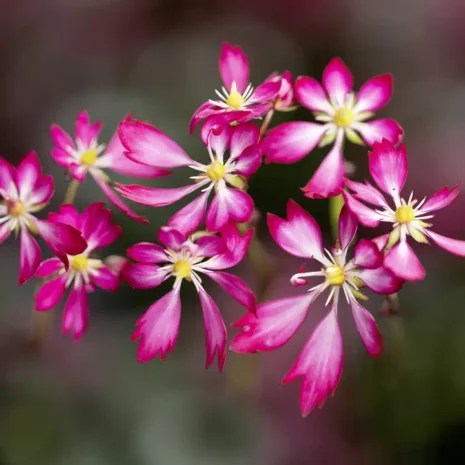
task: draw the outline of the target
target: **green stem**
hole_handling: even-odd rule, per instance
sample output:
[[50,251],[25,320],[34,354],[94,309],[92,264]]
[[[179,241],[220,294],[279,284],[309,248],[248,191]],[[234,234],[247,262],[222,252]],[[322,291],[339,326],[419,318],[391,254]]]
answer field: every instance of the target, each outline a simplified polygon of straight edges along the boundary
[[75,179],[72,179],[65,194],[63,204],[73,204],[76,196],[77,191],[80,185],[80,182]]

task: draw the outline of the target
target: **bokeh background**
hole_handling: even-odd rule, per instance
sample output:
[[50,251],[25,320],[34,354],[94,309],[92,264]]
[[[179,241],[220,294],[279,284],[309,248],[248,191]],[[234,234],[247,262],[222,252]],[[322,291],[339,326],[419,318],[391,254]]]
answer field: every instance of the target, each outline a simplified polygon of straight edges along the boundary
[[[60,332],[61,307],[55,311],[53,326],[41,348],[27,343],[34,322],[31,310],[34,283],[17,288],[18,244],[10,241],[0,247],[0,465],[175,465],[434,464],[465,463],[465,261],[425,245],[419,251],[429,273],[423,283],[404,286],[398,316],[381,317],[381,300],[373,299],[367,306],[378,316],[385,338],[386,354],[376,361],[367,357],[347,312],[341,312],[345,344],[345,370],[335,396],[304,420],[298,410],[298,384],[283,387],[279,384],[323,310],[316,304],[298,336],[279,352],[253,356],[229,355],[224,374],[204,370],[204,338],[200,308],[193,291],[183,293],[183,314],[180,337],[175,352],[163,363],[157,360],[143,366],[135,362],[135,344],[128,342],[135,320],[165,289],[137,292],[124,287],[114,296],[97,291],[91,298],[91,325],[82,342],[74,343]],[[357,87],[373,75],[390,72],[395,76],[395,97],[382,115],[396,118],[405,128],[410,162],[408,185],[421,197],[464,180],[465,96],[465,3],[461,0],[278,0],[17,0],[3,3],[0,18],[0,154],[15,163],[33,147],[39,151],[45,170],[55,175],[57,194],[51,207],[56,209],[68,185],[63,172],[50,158],[49,125],[54,122],[71,131],[76,114],[83,108],[105,123],[102,141],[108,140],[123,116],[132,111],[138,119],[147,119],[178,141],[195,159],[207,156],[196,136],[188,136],[188,122],[193,111],[221,85],[216,64],[223,40],[241,45],[249,56],[255,85],[275,70],[318,77],[332,56],[341,56],[353,71]],[[283,214],[287,198],[294,198],[318,218],[329,238],[328,202],[305,199],[299,191],[324,155],[322,150],[293,166],[264,166],[250,184],[258,209]],[[151,240],[173,210],[136,208],[150,218],[151,226],[138,225],[116,212],[126,234],[108,253],[121,253],[135,241]],[[262,221],[257,232],[272,256],[276,273],[262,300],[292,294],[287,279],[301,263],[285,256],[271,243]],[[438,232],[465,239],[465,198],[463,194],[434,220]],[[366,148],[348,146],[347,157],[357,165],[357,179],[366,176]],[[244,310],[220,292],[217,297],[228,324],[238,318]],[[104,199],[90,178],[78,195],[78,206]],[[236,270],[257,290],[261,283],[249,261]],[[155,184],[174,187],[182,181],[183,172]],[[304,119],[310,116],[300,110],[292,118]]]

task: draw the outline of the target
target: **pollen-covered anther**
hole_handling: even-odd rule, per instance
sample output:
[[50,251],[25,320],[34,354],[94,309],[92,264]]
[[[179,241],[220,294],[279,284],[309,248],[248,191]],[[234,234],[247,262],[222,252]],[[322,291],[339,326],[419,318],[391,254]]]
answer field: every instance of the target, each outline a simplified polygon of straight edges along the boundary
[[70,258],[70,264],[72,269],[77,272],[81,272],[87,269],[88,265],[88,258],[81,254]]
[[232,88],[226,101],[226,104],[235,109],[239,109],[244,101],[244,97],[234,88]]
[[415,212],[411,205],[401,205],[395,210],[395,214],[396,220],[400,223],[408,223],[414,220],[415,216]]
[[334,264],[329,266],[325,269],[325,273],[326,281],[330,283],[333,286],[342,286],[345,282],[345,276],[343,268],[338,265]]
[[10,216],[17,217],[22,215],[26,212],[26,208],[25,204],[21,201],[17,200],[8,204],[8,213]]
[[90,149],[82,154],[81,157],[81,163],[88,166],[93,165],[96,161],[98,157],[97,151],[94,149]]
[[189,277],[191,272],[191,266],[187,261],[183,260],[179,260],[174,264],[173,269],[173,274],[180,278],[185,279]]
[[339,127],[348,127],[352,123],[354,119],[354,115],[352,110],[346,107],[341,107],[343,108],[338,109],[335,114],[334,117],[334,123]]
[[226,174],[226,170],[224,166],[221,162],[217,161],[216,161],[207,166],[206,174],[210,180],[214,181],[218,181],[222,179],[225,175]]

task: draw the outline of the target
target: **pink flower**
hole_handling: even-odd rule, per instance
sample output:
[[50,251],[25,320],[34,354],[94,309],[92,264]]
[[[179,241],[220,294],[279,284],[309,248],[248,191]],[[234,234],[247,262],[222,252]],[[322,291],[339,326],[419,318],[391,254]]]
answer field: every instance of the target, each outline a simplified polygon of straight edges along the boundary
[[4,198],[0,208],[0,244],[13,232],[20,235],[20,265],[18,282],[21,286],[34,275],[40,263],[42,254],[39,246],[32,234],[41,235],[49,247],[62,261],[68,267],[67,254],[80,253],[86,248],[86,242],[78,231],[67,225],[53,223],[37,219],[34,214],[45,208],[53,195],[54,191],[53,177],[47,175],[43,175],[38,157],[35,152],[30,152],[16,168],[0,156],[0,197]]
[[360,240],[355,247],[353,259],[347,257],[348,249],[355,236],[357,227],[356,219],[346,208],[342,210],[339,221],[339,241],[331,252],[323,248],[320,228],[313,217],[292,201],[288,201],[286,221],[269,213],[268,222],[271,235],[281,248],[294,256],[315,260],[321,267],[319,271],[305,272],[301,270],[290,279],[294,286],[305,286],[310,278],[320,278],[322,282],[313,286],[304,294],[260,304],[255,315],[247,314],[234,325],[243,329],[234,339],[230,349],[243,353],[274,350],[284,345],[302,324],[311,305],[317,297],[329,290],[326,305],[330,305],[330,310],[314,331],[294,365],[283,380],[284,384],[302,376],[300,404],[303,415],[307,415],[314,407],[322,405],[327,397],[335,391],[342,372],[343,358],[342,338],[337,318],[339,297],[342,292],[349,305],[362,341],[370,355],[377,356],[383,351],[381,335],[373,317],[356,299],[368,299],[359,289],[364,285],[376,293],[389,294],[398,291],[402,282],[383,266],[383,256],[372,241]]
[[356,95],[353,91],[353,75],[340,58],[333,58],[323,71],[323,86],[311,77],[301,76],[297,78],[295,86],[296,99],[302,105],[313,112],[316,120],[324,124],[305,122],[288,122],[270,130],[262,145],[267,162],[290,164],[300,160],[317,146],[334,145],[303,190],[306,196],[313,198],[325,198],[337,195],[342,187],[344,174],[343,142],[345,138],[354,143],[361,144],[365,141],[370,146],[384,137],[396,145],[404,133],[397,122],[391,119],[382,119],[366,122],[378,110],[385,106],[392,96],[392,76],[388,74],[375,77],[366,82]]
[[[221,129],[216,128],[210,131],[207,148],[210,159],[209,164],[202,164],[191,159],[182,148],[155,127],[139,122],[122,122],[119,130],[121,141],[127,150],[126,155],[134,161],[169,168],[187,166],[196,172],[191,184],[180,188],[152,188],[136,185],[125,185],[117,184],[117,189],[123,196],[141,204],[157,207],[169,205],[195,191],[201,190],[201,194],[194,200],[175,214],[169,221],[168,225],[188,234],[197,229],[204,219],[210,193],[214,191],[214,197],[207,212],[206,223],[208,231],[219,231],[229,222],[245,222],[250,219],[253,208],[253,200],[243,189],[246,185],[244,178],[254,173],[261,165],[261,155],[258,144],[259,130],[253,123],[245,123],[235,128],[225,126]],[[229,157],[225,155],[229,146]]]
[[280,86],[279,91],[276,95],[272,101],[273,107],[276,111],[289,111],[295,109],[294,85],[291,73],[289,71],[285,71],[282,75],[276,72],[270,75],[265,82],[277,82]]
[[69,255],[70,268],[66,269],[60,261],[55,258],[48,259],[41,263],[36,275],[39,278],[49,278],[41,287],[35,297],[35,311],[47,311],[55,307],[62,298],[67,288],[72,287],[65,305],[62,327],[64,333],[70,332],[75,340],[79,340],[87,329],[89,316],[88,301],[88,294],[94,291],[98,287],[111,292],[117,291],[120,281],[119,269],[126,260],[119,260],[117,266],[108,265],[100,259],[95,257],[94,251],[107,246],[116,241],[122,232],[121,227],[112,222],[112,212],[104,207],[104,203],[92,203],[80,215],[73,205],[62,205],[57,213],[51,214],[51,221],[72,226],[81,232],[87,243],[87,247],[82,253]]
[[[368,227],[376,227],[382,222],[392,223],[392,230],[390,234],[379,238],[379,242],[382,248],[387,247],[388,251],[384,264],[403,280],[410,281],[417,281],[425,278],[425,270],[406,240],[410,236],[419,243],[428,243],[428,238],[444,249],[458,256],[465,256],[465,242],[439,235],[431,230],[432,224],[425,221],[435,217],[431,213],[447,206],[456,198],[459,192],[460,186],[449,189],[445,187],[428,199],[424,199],[418,203],[411,193],[407,200],[401,197],[401,192],[407,177],[408,169],[408,160],[405,145],[401,145],[397,150],[387,139],[373,145],[373,152],[369,154],[369,171],[380,191],[367,182],[365,184],[346,180],[346,184],[354,193],[343,192],[346,204],[357,217],[361,224]],[[394,208],[389,205],[384,196],[383,192],[391,197],[394,204]],[[367,203],[369,207],[359,201]]]
[[159,300],[152,304],[136,323],[137,328],[131,340],[140,339],[137,354],[138,362],[146,362],[159,355],[163,361],[168,351],[173,350],[178,334],[181,310],[180,289],[184,280],[193,283],[199,295],[202,308],[206,333],[206,344],[207,352],[206,369],[210,366],[217,353],[219,372],[225,363],[227,337],[225,325],[217,305],[203,287],[200,275],[204,274],[217,283],[236,300],[251,312],[255,311],[255,297],[242,280],[231,274],[219,270],[230,268],[240,262],[246,253],[254,231],[249,230],[242,238],[234,225],[228,225],[222,233],[222,237],[207,235],[188,238],[182,233],[174,228],[164,227],[159,231],[159,239],[165,248],[149,243],[139,243],[128,249],[128,256],[140,263],[133,265],[126,274],[126,279],[133,288],[146,289],[155,287],[170,277],[175,278],[172,290]]
[[[51,135],[55,145],[51,152],[52,156],[57,164],[66,168],[72,177],[80,182],[84,181],[88,172],[92,176],[104,193],[113,204],[127,215],[137,221],[148,222],[125,205],[112,189],[110,179],[105,170],[111,170],[120,174],[144,178],[155,178],[167,175],[168,171],[155,167],[133,162],[123,155],[124,149],[116,132],[106,148],[104,144],[99,144],[98,139],[102,125],[101,121],[91,124],[87,111],[82,111],[78,116],[76,121],[75,140],[59,126],[52,124]],[[129,116],[125,121],[130,121]]]
[[223,43],[219,63],[219,69],[223,85],[221,93],[216,89],[217,98],[204,103],[197,109],[192,117],[190,124],[190,132],[192,133],[199,122],[203,119],[216,115],[231,112],[244,111],[244,120],[248,120],[261,117],[272,108],[271,102],[277,94],[280,88],[280,82],[273,80],[266,81],[254,90],[249,80],[250,67],[248,59],[240,47],[231,45],[228,43]]

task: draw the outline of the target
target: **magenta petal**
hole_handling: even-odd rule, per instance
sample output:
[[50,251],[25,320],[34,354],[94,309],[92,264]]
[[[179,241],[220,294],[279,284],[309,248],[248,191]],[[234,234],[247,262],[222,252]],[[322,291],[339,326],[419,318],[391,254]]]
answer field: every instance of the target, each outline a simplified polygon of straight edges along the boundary
[[206,337],[206,348],[207,352],[206,365],[207,370],[214,360],[216,354],[218,354],[218,369],[221,374],[222,369],[223,369],[226,357],[227,331],[221,314],[216,304],[211,297],[201,287],[198,291],[202,308]]
[[225,42],[222,46],[219,62],[219,69],[222,80],[227,90],[230,91],[233,82],[235,82],[238,92],[242,94],[246,88],[249,82],[249,63],[246,55],[239,46],[233,46],[230,44]]
[[120,274],[106,266],[100,266],[91,275],[91,281],[99,287],[105,290],[110,292],[114,292],[118,289],[120,282]]
[[233,132],[231,137],[230,152],[230,159],[234,159],[243,153],[246,148],[250,146],[255,145],[259,142],[260,131],[257,125],[253,123],[249,122],[241,124],[235,128]]
[[310,110],[329,114],[333,114],[334,110],[328,99],[327,95],[320,83],[313,78],[305,76],[300,76],[296,79],[295,88],[296,98],[299,103]]
[[24,200],[28,199],[41,175],[41,168],[38,156],[36,152],[33,151],[26,155],[19,165],[16,172],[16,181],[18,188],[20,198]]
[[248,177],[255,173],[260,167],[262,162],[262,156],[259,144],[247,147],[235,161],[235,171],[240,175]]
[[357,218],[351,212],[348,207],[344,205],[340,213],[338,225],[338,237],[341,249],[345,251],[350,245],[354,238],[357,231]]
[[0,155],[0,189],[4,191],[15,198],[18,196],[16,185],[16,168],[10,163],[2,157]]
[[168,222],[168,226],[175,228],[187,236],[196,230],[202,222],[205,216],[208,198],[211,192],[206,191],[173,215]]
[[307,197],[314,198],[326,198],[333,197],[341,193],[341,191],[344,185],[344,173],[345,169],[344,164],[344,160],[342,152],[342,132],[337,137],[336,141],[333,147],[324,159],[308,183],[302,189]]
[[354,249],[354,264],[363,268],[374,269],[380,267],[383,263],[383,255],[378,249],[376,245],[371,240],[361,239],[356,245]]
[[83,335],[87,329],[89,316],[88,301],[88,296],[85,287],[81,285],[81,287],[72,289],[65,305],[63,316],[62,329],[64,334],[71,332],[74,340],[79,340]]
[[84,147],[88,147],[92,145],[92,143],[96,141],[100,132],[102,125],[103,124],[99,121],[93,124],[91,122],[87,111],[84,110],[79,113],[77,117],[75,127],[76,139],[79,139],[82,143]]
[[318,224],[312,216],[293,201],[289,200],[287,206],[287,221],[280,218],[272,214],[268,214],[268,225],[270,233],[277,244],[287,252],[298,257],[319,259],[323,256],[321,231]]
[[212,257],[226,252],[226,247],[225,242],[222,237],[216,236],[202,236],[195,244],[195,252],[193,255],[197,257]]
[[391,144],[397,145],[402,139],[404,132],[400,125],[394,119],[379,119],[373,121],[354,124],[354,128],[360,133],[362,137],[368,145],[373,146],[376,142],[380,142],[384,139],[388,140]]
[[386,295],[392,294],[398,292],[402,286],[402,280],[395,275],[391,270],[386,267],[382,266],[375,269],[364,269],[359,272],[358,276],[370,290],[376,293]]
[[362,306],[354,299],[351,298],[350,305],[353,317],[358,331],[364,345],[370,356],[377,357],[383,353],[383,343],[382,336],[378,328],[374,317]]
[[30,203],[37,205],[41,204],[45,204],[49,202],[54,193],[54,184],[53,177],[49,175],[44,175],[39,177],[33,189],[32,195],[30,197]]
[[21,285],[25,284],[36,272],[41,262],[41,250],[37,242],[26,228],[22,228],[20,235],[20,264],[18,280],[18,284]]
[[173,350],[177,339],[179,328],[181,312],[181,305],[179,289],[174,289],[153,304],[147,310],[136,323],[138,327],[132,337],[132,340],[140,339],[137,354],[137,362],[146,363],[160,354],[161,361],[165,359],[167,352]]
[[136,289],[148,289],[156,287],[164,281],[169,272],[168,270],[161,270],[156,264],[141,263],[137,263],[129,266],[124,273],[124,279],[128,284],[130,286]]
[[207,144],[213,151],[215,153],[219,155],[223,155],[225,151],[226,151],[230,144],[232,132],[232,127],[228,125],[223,125],[218,127],[212,126],[211,130],[207,138]]
[[389,207],[382,193],[379,191],[366,181],[364,184],[346,179],[344,181],[347,187],[353,191],[354,191],[353,196],[359,200],[362,200],[370,204],[382,207]]
[[400,278],[406,281],[422,281],[425,277],[426,273],[422,265],[406,240],[402,240],[392,248],[385,256],[384,265]]
[[168,256],[163,248],[158,245],[146,242],[142,242],[134,245],[130,247],[127,251],[128,257],[138,262],[143,263],[155,263],[164,262],[168,261]]
[[51,258],[42,262],[38,268],[35,276],[38,278],[44,278],[49,276],[63,269],[63,263],[57,258]]
[[328,94],[340,107],[345,103],[345,99],[348,93],[352,91],[353,85],[353,78],[352,74],[345,64],[340,58],[337,57],[332,59],[324,69],[322,79],[324,88],[325,88]]
[[191,135],[198,124],[201,120],[210,116],[216,113],[217,111],[213,105],[209,101],[202,104],[194,113],[190,121],[189,126],[189,131]]
[[63,130],[62,128],[57,125],[51,125],[51,136],[53,141],[57,148],[59,148],[66,152],[70,149],[74,149],[76,148],[73,140],[68,133]]
[[212,131],[217,131],[225,127],[230,130],[232,125],[240,125],[246,121],[250,120],[252,118],[251,111],[251,107],[244,110],[233,110],[223,109],[218,107],[211,116],[208,117],[202,125],[200,132],[201,139],[207,147],[208,145],[210,135]]
[[125,155],[129,157],[133,161],[160,168],[172,168],[190,165],[194,163],[181,147],[158,129],[148,124],[137,121],[122,121],[120,125],[118,132],[121,142],[126,149]]
[[159,229],[158,235],[159,241],[167,248],[177,251],[180,250],[183,244],[186,240],[186,236],[178,230],[172,227],[163,227]]
[[453,254],[464,257],[465,255],[465,241],[455,239],[446,237],[438,234],[428,229],[423,232],[439,246],[445,250]]
[[458,185],[451,189],[445,187],[443,188],[430,197],[421,208],[421,212],[429,212],[438,210],[443,208],[447,206],[458,196],[460,189],[461,185]]
[[361,224],[367,227],[375,227],[379,225],[383,218],[377,211],[366,206],[347,193],[346,191],[343,191],[342,194],[343,195],[345,204],[356,217]]
[[270,130],[262,143],[262,152],[266,155],[265,159],[266,163],[275,163],[290,164],[295,163],[303,158],[317,146],[326,131],[324,125],[307,122],[288,122],[280,125]]
[[356,102],[354,109],[354,113],[369,112],[374,112],[379,110],[387,104],[391,98],[393,93],[393,79],[391,74],[386,74],[377,76],[367,81],[360,89],[357,95]]
[[66,281],[68,277],[66,274],[61,274],[63,275],[58,276],[42,285],[39,290],[35,296],[35,311],[46,311],[51,309],[57,305],[57,304],[63,296],[66,288]]
[[250,99],[250,103],[260,103],[269,102],[276,98],[281,87],[281,82],[270,81],[269,82],[265,82],[257,87],[254,92]]
[[48,216],[48,220],[53,223],[62,223],[71,226],[76,229],[81,230],[81,218],[79,213],[77,209],[74,205],[69,204],[65,204],[60,206],[58,212],[51,212]]

